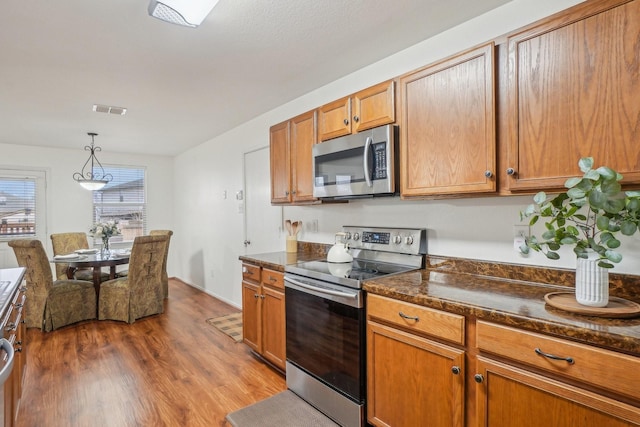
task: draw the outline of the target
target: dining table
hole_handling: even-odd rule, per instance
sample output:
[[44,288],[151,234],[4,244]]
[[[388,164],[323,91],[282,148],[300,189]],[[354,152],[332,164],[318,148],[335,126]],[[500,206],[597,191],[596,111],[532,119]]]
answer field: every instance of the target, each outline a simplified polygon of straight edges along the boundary
[[62,263],[67,264],[67,277],[73,278],[76,270],[82,268],[93,268],[93,282],[95,289],[97,299],[99,297],[101,278],[101,269],[104,267],[109,267],[109,280],[116,279],[116,266],[128,264],[130,257],[130,251],[124,250],[113,250],[104,254],[99,251],[94,251],[89,250],[82,253],[56,256],[52,259],[52,263]]

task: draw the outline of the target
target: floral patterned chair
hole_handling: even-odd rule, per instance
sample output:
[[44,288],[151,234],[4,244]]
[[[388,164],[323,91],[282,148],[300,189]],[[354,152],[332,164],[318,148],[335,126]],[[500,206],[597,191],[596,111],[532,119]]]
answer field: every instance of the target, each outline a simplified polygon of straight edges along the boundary
[[[83,232],[70,232],[64,233],[51,234],[51,238],[54,256],[68,254],[72,253],[76,250],[83,249],[89,249],[87,235]],[[63,263],[56,263],[56,275],[58,280],[75,279],[82,280],[93,281],[93,268],[77,269],[73,277],[67,277],[67,271],[68,265]],[[101,281],[109,280],[109,274],[105,272],[101,272]]]
[[135,238],[131,252],[128,275],[101,283],[100,287],[98,316],[99,320],[111,319],[133,323],[137,319],[151,315],[163,313],[164,309],[163,301],[164,297],[162,281],[163,261],[166,248],[169,243],[169,236],[161,235],[154,236],[140,236]]
[[39,240],[14,240],[7,243],[14,250],[19,266],[26,268],[26,316],[25,321],[27,327],[36,327],[46,332],[77,322],[96,318],[96,295],[93,283],[88,281],[74,280],[58,280],[54,281],[49,260],[42,244]]
[[168,253],[169,249],[170,239],[173,234],[172,230],[151,230],[148,235],[164,235],[169,237],[166,248],[163,261],[162,284],[163,286],[164,298],[168,298],[168,284],[167,263]]

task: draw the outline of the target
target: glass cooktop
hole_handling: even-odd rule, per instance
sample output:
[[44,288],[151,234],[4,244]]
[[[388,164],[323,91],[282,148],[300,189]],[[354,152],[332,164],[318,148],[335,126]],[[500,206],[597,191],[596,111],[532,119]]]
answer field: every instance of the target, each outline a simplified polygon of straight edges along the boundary
[[414,267],[396,264],[391,264],[378,261],[364,260],[355,259],[349,263],[330,263],[326,261],[315,261],[301,262],[294,265],[286,266],[285,272],[293,273],[302,276],[309,277],[354,288],[361,288],[363,281],[380,277],[391,274],[409,271],[415,269]]

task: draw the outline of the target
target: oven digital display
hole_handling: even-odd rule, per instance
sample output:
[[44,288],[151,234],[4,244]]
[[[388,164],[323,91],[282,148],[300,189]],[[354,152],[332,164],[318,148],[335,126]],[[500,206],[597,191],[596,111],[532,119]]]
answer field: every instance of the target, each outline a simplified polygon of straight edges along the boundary
[[388,245],[390,241],[390,233],[372,232],[364,231],[362,234],[362,243],[368,243],[383,244]]

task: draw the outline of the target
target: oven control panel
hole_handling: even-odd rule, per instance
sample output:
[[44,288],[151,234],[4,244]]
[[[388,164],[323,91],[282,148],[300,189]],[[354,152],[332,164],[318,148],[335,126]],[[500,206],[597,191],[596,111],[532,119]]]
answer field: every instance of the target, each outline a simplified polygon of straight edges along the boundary
[[426,254],[427,245],[426,240],[426,229],[400,228],[367,227],[351,226],[344,226],[345,238],[349,248],[417,255],[421,255]]

